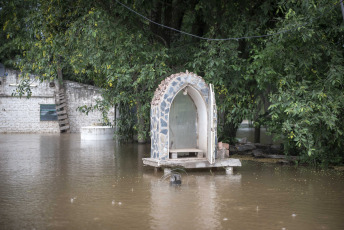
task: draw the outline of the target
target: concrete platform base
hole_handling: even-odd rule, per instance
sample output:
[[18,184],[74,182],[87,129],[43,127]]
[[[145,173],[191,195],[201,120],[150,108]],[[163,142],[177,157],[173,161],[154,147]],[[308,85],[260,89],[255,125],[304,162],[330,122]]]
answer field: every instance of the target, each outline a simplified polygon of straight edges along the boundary
[[81,140],[109,140],[113,139],[114,131],[116,130],[110,126],[88,126],[86,127],[81,127],[81,131],[80,129],[81,135]]
[[153,167],[157,167],[170,168],[177,167],[190,168],[188,169],[195,168],[208,168],[225,167],[223,168],[232,167],[241,167],[241,163],[239,159],[228,158],[226,159],[216,159],[215,163],[214,164],[210,164],[207,159],[203,158],[185,158],[171,159],[163,161],[160,161],[156,159],[150,158],[143,158],[143,163],[144,165],[148,165]]

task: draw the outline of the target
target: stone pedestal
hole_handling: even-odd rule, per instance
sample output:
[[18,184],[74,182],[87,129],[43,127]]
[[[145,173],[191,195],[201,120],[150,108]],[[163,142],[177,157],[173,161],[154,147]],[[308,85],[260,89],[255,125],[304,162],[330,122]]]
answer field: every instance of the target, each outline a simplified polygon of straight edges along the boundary
[[226,167],[226,174],[229,175],[233,175],[233,167]]
[[171,168],[164,168],[164,175],[172,174],[171,173]]
[[178,157],[178,153],[177,152],[173,152],[172,154],[171,152],[172,158],[173,159],[177,159]]
[[220,149],[218,149],[217,154],[217,158],[220,159],[224,159],[225,157],[225,155],[226,149],[224,148]]

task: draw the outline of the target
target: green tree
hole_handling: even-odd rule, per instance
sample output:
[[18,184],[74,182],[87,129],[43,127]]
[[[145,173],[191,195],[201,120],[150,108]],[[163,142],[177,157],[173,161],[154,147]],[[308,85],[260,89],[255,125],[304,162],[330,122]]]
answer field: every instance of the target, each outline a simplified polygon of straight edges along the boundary
[[[236,130],[244,118],[254,120],[257,128],[263,125],[272,133],[283,141],[286,154],[300,155],[313,162],[326,164],[343,162],[343,112],[343,23],[338,2],[334,0],[314,1],[280,0],[276,1],[220,0],[194,0],[187,2],[180,0],[167,0],[139,1],[123,0],[124,5],[114,0],[85,1],[31,0],[0,0],[0,22],[1,28],[0,61],[23,72],[23,84],[18,90],[19,94],[30,91],[25,74],[34,74],[42,80],[68,79],[95,85],[102,89],[103,99],[90,107],[80,107],[81,111],[87,112],[93,109],[101,110],[104,115],[104,123],[111,123],[106,117],[108,109],[114,106],[119,108],[121,116],[116,122],[119,127],[119,135],[126,140],[137,134],[140,141],[148,140],[150,103],[154,90],[165,77],[172,73],[188,70],[203,76],[206,81],[215,85],[219,115],[219,135],[222,140],[234,141]],[[198,38],[239,38],[223,41],[207,40]],[[196,36],[187,35],[175,31],[183,30]],[[177,29],[170,30],[156,23]],[[143,15],[157,23],[148,21]]]
[[258,87],[263,90],[270,88],[270,96],[269,120],[266,124],[271,132],[283,141],[286,154],[301,154],[304,158],[316,164],[320,162],[324,164],[343,162],[343,126],[342,121],[344,112],[343,75],[344,70],[343,65],[343,22],[340,14],[335,13],[340,9],[333,7],[332,1],[313,2],[299,1],[286,1],[278,8],[285,16],[278,19],[276,32],[292,28],[296,25],[300,25],[297,29],[275,36],[263,41],[261,45],[257,46],[252,57],[252,78],[256,79]]
[[[237,40],[236,39],[225,41],[201,41],[200,44],[194,52],[194,59],[189,62],[190,67],[203,76],[209,82],[215,85],[219,115],[219,136],[220,140],[235,142],[236,131],[244,118],[253,120],[261,113],[261,100],[262,94],[259,93],[255,79],[249,77],[247,73],[250,62],[250,53],[253,45],[257,43],[255,40],[247,40],[243,39]],[[248,1],[234,1],[230,2],[218,1],[214,2],[208,1],[200,1],[195,9],[203,14],[205,36],[212,38],[224,38],[229,36],[238,38],[245,36],[249,36],[266,33],[267,28],[274,26],[271,21],[274,17],[274,12],[277,6],[273,1],[260,1],[256,2]]]

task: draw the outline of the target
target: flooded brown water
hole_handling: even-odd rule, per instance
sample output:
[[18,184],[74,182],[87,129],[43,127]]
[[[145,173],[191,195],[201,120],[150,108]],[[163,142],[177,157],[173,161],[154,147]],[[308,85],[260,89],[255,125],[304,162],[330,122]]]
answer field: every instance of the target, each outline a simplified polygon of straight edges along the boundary
[[182,185],[178,187],[170,186],[168,180],[162,180],[163,172],[154,173],[152,168],[143,166],[141,158],[149,155],[150,145],[126,144],[117,144],[113,141],[81,141],[78,134],[56,135],[0,134],[0,229],[234,229],[313,229],[344,229],[344,174],[333,170],[317,171],[303,167],[295,167],[244,161],[242,167],[235,170],[235,175],[225,175],[224,170],[182,172]]

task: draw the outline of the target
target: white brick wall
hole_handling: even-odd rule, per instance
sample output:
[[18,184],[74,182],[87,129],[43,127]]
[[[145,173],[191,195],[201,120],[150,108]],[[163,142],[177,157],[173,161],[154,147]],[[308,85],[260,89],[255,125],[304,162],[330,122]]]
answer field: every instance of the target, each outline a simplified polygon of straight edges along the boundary
[[[0,95],[11,95],[14,90],[15,92],[16,86],[12,86],[10,85],[15,85],[20,83],[21,80],[20,73],[21,72],[5,69],[9,76],[1,78],[0,79],[3,82],[0,86]],[[45,81],[44,82],[40,82],[38,78],[37,80],[33,74],[30,78],[31,85],[35,87],[31,87],[32,95],[33,96],[38,96],[43,97],[41,96],[53,97],[57,86],[57,83],[55,82],[56,87],[49,87],[49,82]]]
[[[0,133],[13,133],[17,132],[34,133],[59,133],[58,121],[40,121],[40,104],[55,104],[55,93],[57,90],[57,82],[55,82],[56,87],[49,87],[49,82],[45,82],[41,83],[32,76],[30,78],[33,83],[30,84],[36,86],[31,88],[32,92],[32,96],[29,100],[25,96],[20,99],[19,97],[11,97],[12,92],[16,89],[16,86],[12,86],[9,84],[18,84],[20,80],[19,77],[19,72],[6,69],[8,76],[0,78],[1,83],[0,88]],[[64,84],[68,106],[68,114],[70,121],[71,132],[80,132],[80,128],[83,126],[89,126],[95,123],[100,123],[102,117],[100,112],[90,112],[88,116],[76,110],[78,106],[94,104],[96,98],[101,97],[98,89],[92,86],[77,83],[66,80]],[[109,114],[109,119],[113,122],[114,116],[113,108]]]
[[48,133],[59,133],[59,127],[57,121],[40,121],[40,104],[55,104],[54,98],[35,98],[25,99],[27,98],[1,97],[0,95],[0,133],[13,132]]
[[40,121],[40,104],[55,104],[54,94],[55,90],[55,87],[49,87],[49,82],[40,83],[34,76],[30,76],[32,96],[29,100],[24,95],[22,98],[10,96],[16,88],[16,84],[20,82],[19,72],[11,70],[6,70],[9,76],[0,78],[1,83],[0,88],[0,133],[14,133],[18,132],[33,133],[59,133],[59,127],[57,121]]
[[[66,93],[68,109],[68,114],[71,130],[71,132],[80,132],[81,127],[93,125],[95,123],[102,123],[102,114],[98,111],[91,112],[87,115],[83,113],[78,111],[77,108],[84,105],[90,106],[95,104],[97,98],[101,98],[100,94],[99,89],[93,86],[78,83],[69,81],[64,81],[65,93]],[[108,115],[109,119],[113,124],[114,116],[114,109],[111,109]]]

